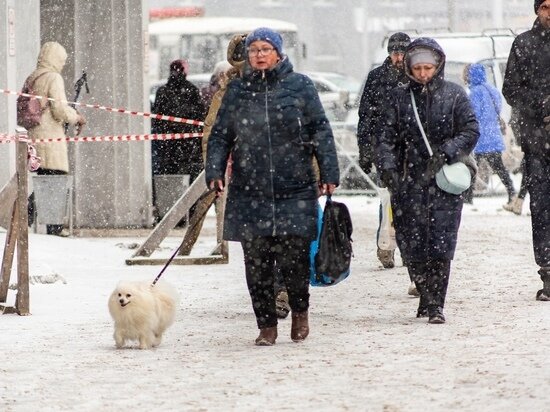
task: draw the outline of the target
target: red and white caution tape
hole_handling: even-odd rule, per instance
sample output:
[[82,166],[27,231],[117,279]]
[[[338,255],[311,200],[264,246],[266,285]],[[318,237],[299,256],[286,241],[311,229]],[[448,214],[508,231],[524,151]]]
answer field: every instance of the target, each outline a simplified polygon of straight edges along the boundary
[[194,125],[203,126],[205,122],[201,121],[188,119],[160,114],[147,113],[147,112],[132,111],[121,108],[113,108],[95,104],[89,104],[77,102],[71,102],[64,100],[59,100],[47,97],[2,89],[0,89],[0,93],[11,95],[22,96],[38,99],[45,99],[49,101],[57,101],[71,105],[102,110],[119,113],[152,118],[158,120],[164,120],[173,122],[190,124]]
[[0,134],[0,143],[9,143],[19,141],[27,141],[33,143],[45,143],[60,142],[64,141],[69,142],[110,142],[133,141],[165,140],[175,140],[189,138],[202,137],[204,133],[174,133],[172,134],[146,134],[138,135],[134,134],[124,135],[98,136],[89,136],[65,137],[55,138],[33,139],[20,139],[16,136],[10,136],[6,134]]

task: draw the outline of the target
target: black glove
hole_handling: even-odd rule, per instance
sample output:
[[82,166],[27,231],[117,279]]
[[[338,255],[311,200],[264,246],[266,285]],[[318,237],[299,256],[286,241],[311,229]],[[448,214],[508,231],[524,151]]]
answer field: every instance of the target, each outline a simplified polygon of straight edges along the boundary
[[373,165],[372,161],[362,157],[360,157],[359,160],[359,165],[363,171],[367,174],[369,174],[371,170]]
[[426,170],[423,176],[424,182],[427,183],[431,181],[439,170],[441,169],[446,162],[446,158],[444,153],[440,152],[434,152],[430,159],[429,158]]
[[359,152],[359,165],[364,172],[368,174],[371,170],[373,165],[372,157],[368,152],[367,154],[368,151],[364,149],[360,149]]
[[388,189],[391,193],[395,193],[398,191],[399,185],[399,176],[398,172],[394,169],[389,169],[383,171],[380,177],[383,183]]

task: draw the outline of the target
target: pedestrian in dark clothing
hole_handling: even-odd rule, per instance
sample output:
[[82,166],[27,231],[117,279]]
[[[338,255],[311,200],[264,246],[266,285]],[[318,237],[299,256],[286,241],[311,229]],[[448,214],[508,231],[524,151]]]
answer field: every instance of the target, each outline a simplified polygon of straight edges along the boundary
[[[507,204],[503,205],[503,209],[511,211],[515,191],[511,177],[502,160],[502,153],[505,149],[505,146],[499,123],[499,119],[501,108],[501,97],[497,89],[488,83],[484,66],[477,63],[469,65],[467,80],[470,92],[469,97],[477,119],[479,124],[480,136],[474,150],[475,157],[478,164],[482,159],[486,160],[491,168],[499,177],[507,190],[508,198]],[[471,199],[473,192],[473,187],[471,187],[467,196]]]
[[[435,175],[445,163],[453,164],[473,150],[479,135],[478,125],[466,92],[461,86],[444,80],[445,54],[437,42],[428,38],[418,38],[410,44],[405,54],[405,69],[411,84],[392,90],[384,121],[384,128],[376,147],[377,166],[382,179],[390,190],[398,246],[420,293],[420,301],[417,312],[417,317],[429,316],[429,323],[445,323],[443,311],[450,272],[450,264],[454,256],[463,203],[462,196],[443,191],[436,184]],[[413,97],[418,109],[418,114],[434,154],[430,155],[416,120],[412,102]]]
[[[204,120],[205,110],[198,88],[187,80],[188,64],[183,60],[175,60],[170,65],[170,73],[167,83],[157,90],[152,111],[155,113],[200,121]],[[152,140],[153,175],[172,174],[190,174],[190,182],[194,181],[203,169],[203,160],[201,150],[201,138],[187,138],[174,140]],[[180,133],[192,133],[201,131],[201,127],[195,125],[152,119],[152,132],[161,134]]]
[[275,266],[279,265],[286,285],[292,314],[291,339],[296,342],[303,341],[309,334],[308,312],[309,304],[309,247],[316,234],[318,195],[319,188],[313,162],[314,157],[319,164],[321,193],[332,193],[339,182],[339,170],[333,134],[313,83],[307,76],[294,72],[291,62],[282,51],[282,39],[280,34],[268,28],[258,28],[246,37],[247,61],[242,77],[229,82],[208,141],[206,167],[206,180],[209,187],[224,191],[224,179],[228,158],[232,157],[232,171],[228,187],[224,224],[224,239],[242,242],[247,282],[260,334],[254,343],[264,346],[273,345],[277,337],[277,321],[274,286]]
[[[387,49],[389,54],[382,65],[370,71],[366,79],[358,111],[359,117],[357,132],[359,155],[359,165],[366,174],[370,173],[374,160],[374,152],[373,148],[376,142],[377,135],[381,133],[382,122],[384,114],[384,108],[387,103],[389,92],[397,86],[408,84],[408,79],[404,70],[403,60],[405,49],[410,43],[410,38],[406,33],[398,32],[390,36]],[[385,245],[381,248],[379,242],[382,218],[382,214],[387,213],[391,215],[391,210],[384,210],[382,203],[380,209],[379,227],[377,233],[377,256],[384,268],[393,268],[395,264],[394,258],[395,246],[389,248]]]
[[521,143],[525,161],[525,171],[528,177],[527,184],[530,198],[533,244],[535,261],[540,267],[539,272],[544,287],[536,293],[536,300],[550,301],[550,131],[550,77],[548,71],[550,67],[550,0],[535,0],[534,5],[537,18],[532,28],[516,37],[509,54],[503,86],[503,94],[507,101],[517,113],[518,119],[522,129]]

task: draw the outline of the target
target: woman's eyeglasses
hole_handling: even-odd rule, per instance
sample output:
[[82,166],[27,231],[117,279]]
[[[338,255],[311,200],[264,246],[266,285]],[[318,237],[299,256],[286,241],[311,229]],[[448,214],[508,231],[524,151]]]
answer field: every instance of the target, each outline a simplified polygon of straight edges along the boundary
[[266,56],[272,53],[274,49],[274,48],[265,47],[260,49],[252,48],[248,49],[248,54],[253,57],[259,56],[261,54],[262,56]]

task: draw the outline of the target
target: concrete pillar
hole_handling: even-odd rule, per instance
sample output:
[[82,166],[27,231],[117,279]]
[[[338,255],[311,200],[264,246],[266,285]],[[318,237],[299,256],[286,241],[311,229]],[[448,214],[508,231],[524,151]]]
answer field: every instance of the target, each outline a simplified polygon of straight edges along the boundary
[[[32,0],[0,0],[0,38],[5,40],[0,43],[0,88],[9,90],[20,91],[26,78],[35,68],[40,45],[39,38],[39,2]],[[0,94],[0,133],[13,135],[16,125],[16,96]],[[4,185],[15,171],[15,144],[0,144],[0,188]]]
[[[144,48],[148,18],[145,0],[41,0],[41,42],[52,40],[58,41],[66,48],[69,55],[64,74],[68,98],[72,100],[74,96],[73,85],[85,69],[88,75],[90,94],[82,90],[79,101],[139,111],[149,111],[148,96],[144,87],[146,52]],[[70,143],[71,170],[75,179],[75,226],[83,228],[115,228],[148,226],[151,222],[151,167],[149,142]],[[83,134],[89,136],[128,134],[143,134],[149,131],[149,121],[140,117],[84,108],[80,110],[88,121]]]

